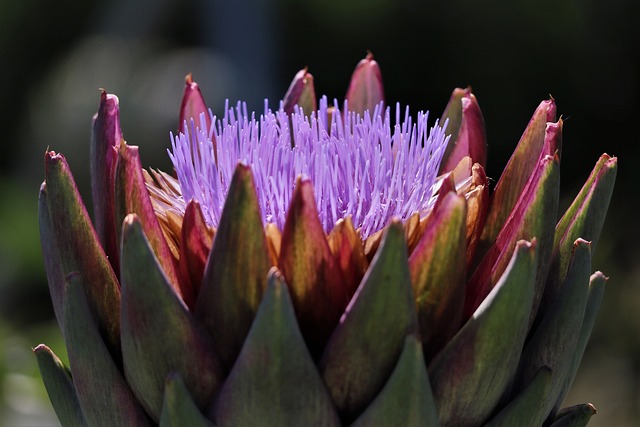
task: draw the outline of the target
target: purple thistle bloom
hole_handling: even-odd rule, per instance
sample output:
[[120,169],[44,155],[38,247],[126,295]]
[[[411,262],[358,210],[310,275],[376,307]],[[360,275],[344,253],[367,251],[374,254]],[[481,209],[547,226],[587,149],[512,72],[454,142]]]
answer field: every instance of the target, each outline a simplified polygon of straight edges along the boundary
[[[327,98],[323,97],[318,111],[306,117],[297,106],[290,117],[285,113],[281,102],[278,110],[272,113],[265,99],[265,113],[256,120],[255,113],[247,114],[246,105],[239,102],[234,110],[226,104],[224,119],[218,120],[209,112],[213,124],[207,133],[206,118],[202,113],[199,128],[192,119],[189,127],[185,121],[183,132],[176,136],[172,135],[172,150],[169,154],[177,174],[182,196],[173,206],[183,214],[187,201],[194,199],[200,203],[205,219],[210,226],[217,227],[232,176],[238,161],[251,166],[264,223],[274,223],[282,231],[297,177],[301,175],[313,182],[317,207],[325,231],[330,231],[338,220],[351,214],[354,226],[360,229],[361,238],[365,238],[381,228],[393,217],[406,220],[415,212],[425,215],[433,205],[436,176],[449,138],[437,123],[429,130],[427,113],[419,113],[414,124],[407,107],[403,121],[398,103],[395,124],[392,129],[389,109],[380,104],[372,112],[366,111],[363,117],[349,111],[345,102],[343,117],[335,100],[333,114],[328,114]],[[217,142],[214,153],[213,136]]]

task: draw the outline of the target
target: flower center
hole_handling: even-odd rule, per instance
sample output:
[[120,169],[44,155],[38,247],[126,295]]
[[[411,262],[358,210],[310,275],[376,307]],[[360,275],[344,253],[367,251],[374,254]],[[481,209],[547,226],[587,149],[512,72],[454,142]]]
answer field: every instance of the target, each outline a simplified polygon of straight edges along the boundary
[[183,132],[176,136],[172,135],[172,149],[169,153],[178,177],[182,195],[181,206],[193,198],[199,202],[208,225],[217,227],[233,173],[238,162],[251,166],[264,223],[274,223],[282,231],[297,175],[308,177],[313,183],[320,220],[325,230],[330,231],[338,220],[349,215],[363,238],[382,228],[392,216],[405,220],[415,212],[426,213],[432,205],[435,179],[449,138],[437,124],[428,129],[428,113],[419,112],[414,123],[407,108],[403,119],[397,104],[395,126],[391,126],[390,109],[379,105],[372,112],[366,111],[363,117],[348,111],[346,104],[342,115],[336,101],[332,110],[328,108],[327,98],[322,97],[318,111],[306,117],[298,107],[289,117],[281,107],[273,113],[265,102],[265,112],[256,120],[255,113],[247,114],[246,105],[239,102],[234,110],[226,104],[224,117],[220,121],[213,117],[211,129],[206,130],[204,114],[200,118],[200,128],[192,120],[189,127],[185,122]]

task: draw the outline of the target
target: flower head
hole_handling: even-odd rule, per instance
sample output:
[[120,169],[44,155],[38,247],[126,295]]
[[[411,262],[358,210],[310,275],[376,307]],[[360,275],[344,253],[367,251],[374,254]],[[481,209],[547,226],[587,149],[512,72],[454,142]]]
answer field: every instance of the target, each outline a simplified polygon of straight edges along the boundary
[[180,116],[184,131],[173,137],[170,154],[177,176],[142,168],[137,148],[122,141],[116,97],[103,93],[93,129],[92,180],[96,218],[92,224],[64,156],[51,152],[45,153],[45,179],[38,198],[41,241],[53,304],[68,349],[71,371],[44,345],[34,349],[53,404],[63,425],[316,425],[518,425],[524,418],[532,425],[557,424],[579,414],[584,425],[595,409],[587,404],[556,413],[571,384],[584,351],[607,280],[600,271],[591,275],[591,252],[596,247],[615,180],[618,159],[603,154],[586,183],[557,225],[562,119],[557,121],[554,100],[540,103],[491,195],[485,172],[486,134],[479,106],[470,90],[456,89],[439,124],[428,130],[426,113],[414,119],[385,107],[379,67],[370,54],[356,68],[342,109],[323,98],[317,108],[312,76],[304,70],[298,73],[278,110],[249,115],[242,103],[218,120],[208,110],[197,85],[188,76]]
[[[433,204],[434,183],[448,139],[438,122],[429,130],[427,113],[419,112],[414,123],[407,108],[403,118],[398,104],[395,113],[395,125],[391,124],[391,110],[381,104],[361,115],[349,111],[346,101],[342,114],[335,100],[333,114],[329,114],[325,97],[320,100],[320,109],[307,117],[297,106],[290,116],[285,113],[282,102],[275,113],[265,105],[265,112],[257,119],[254,113],[247,114],[246,105],[239,103],[234,110],[226,106],[224,117],[209,128],[185,122],[183,132],[172,137],[172,150],[169,154],[177,174],[181,195],[174,199],[174,207],[183,215],[188,201],[193,199],[200,203],[205,219],[210,226],[217,227],[236,164],[241,162],[251,167],[255,182],[264,223],[274,223],[282,231],[297,177],[301,175],[311,180],[314,186],[316,206],[325,231],[329,232],[338,220],[350,216],[356,228],[360,228],[362,238],[366,237],[385,226],[391,218],[407,219],[416,211],[424,217]],[[206,124],[204,114],[199,124]]]

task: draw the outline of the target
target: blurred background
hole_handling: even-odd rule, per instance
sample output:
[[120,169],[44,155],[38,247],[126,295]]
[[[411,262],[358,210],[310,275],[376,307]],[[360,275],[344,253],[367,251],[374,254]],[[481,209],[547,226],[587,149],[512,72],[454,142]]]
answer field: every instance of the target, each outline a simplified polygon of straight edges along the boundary
[[226,99],[247,101],[251,109],[262,110],[263,98],[271,98],[273,106],[283,96],[295,72],[308,65],[319,93],[342,99],[355,65],[370,49],[382,67],[387,102],[409,104],[414,112],[426,108],[439,118],[453,88],[472,86],[484,113],[489,143],[488,175],[497,179],[537,104],[552,94],[565,121],[562,170],[562,209],[573,199],[601,153],[620,156],[617,185],[593,266],[610,276],[601,313],[567,405],[592,401],[600,413],[591,420],[591,426],[640,426],[640,272],[637,217],[639,179],[632,164],[639,160],[640,69],[640,2],[633,0],[502,1],[334,0],[232,0],[63,0],[56,2],[0,0],[0,127],[3,131],[0,169],[0,425],[15,426],[58,425],[38,374],[31,348],[44,341],[64,359],[65,350],[53,318],[40,251],[37,218],[37,193],[43,177],[43,153],[47,147],[65,154],[88,204],[91,198],[88,183],[89,138],[91,119],[98,106],[100,87],[119,95],[122,126],[127,143],[141,146],[142,165],[168,169],[169,131],[176,128],[184,76],[192,72],[211,108],[220,112]]

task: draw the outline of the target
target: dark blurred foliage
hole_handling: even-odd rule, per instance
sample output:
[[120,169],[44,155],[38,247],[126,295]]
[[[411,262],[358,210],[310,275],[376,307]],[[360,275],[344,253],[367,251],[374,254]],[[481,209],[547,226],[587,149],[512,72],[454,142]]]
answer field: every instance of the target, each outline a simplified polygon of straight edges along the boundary
[[594,401],[600,412],[591,425],[632,425],[640,420],[640,323],[636,308],[640,303],[639,228],[635,224],[639,180],[633,163],[640,160],[638,130],[640,114],[640,3],[635,0],[501,1],[336,0],[222,1],[192,0],[89,1],[67,0],[56,2],[0,0],[0,129],[4,130],[0,163],[0,319],[19,328],[52,316],[39,250],[36,209],[37,189],[43,177],[42,154],[47,147],[66,154],[88,204],[87,167],[90,120],[97,107],[99,86],[120,95],[123,130],[128,143],[140,145],[144,164],[167,168],[168,132],[175,128],[184,74],[193,71],[213,109],[219,111],[225,98],[246,100],[251,108],[262,109],[262,99],[282,97],[294,73],[306,65],[314,76],[318,93],[342,99],[355,64],[370,50],[382,66],[387,102],[410,105],[413,112],[427,108],[438,118],[454,87],[472,85],[484,114],[489,142],[489,176],[497,179],[536,105],[551,94],[565,120],[562,171],[562,209],[571,202],[602,151],[620,157],[617,186],[593,266],[611,276],[602,311],[573,394],[578,399]]

